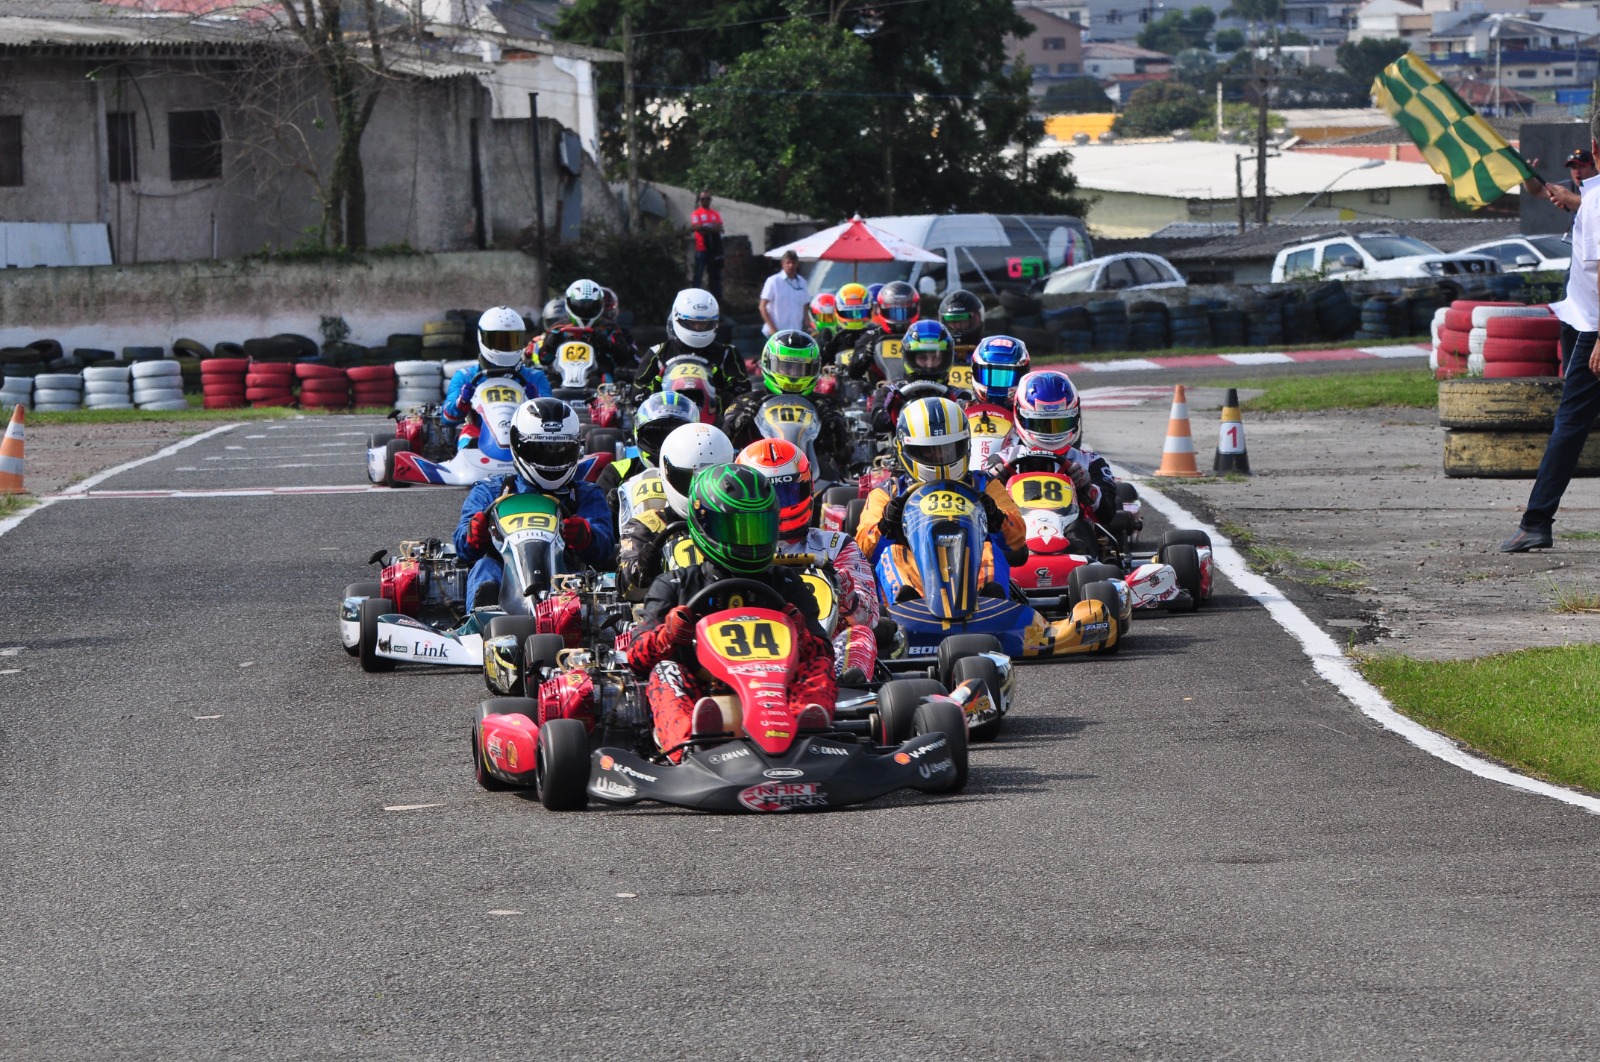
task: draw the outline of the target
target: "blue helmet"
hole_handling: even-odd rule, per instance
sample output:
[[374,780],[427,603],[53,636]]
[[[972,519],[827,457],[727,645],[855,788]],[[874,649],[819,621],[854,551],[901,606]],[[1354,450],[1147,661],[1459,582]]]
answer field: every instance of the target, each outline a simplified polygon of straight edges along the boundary
[[945,382],[954,359],[954,346],[952,338],[942,323],[935,320],[918,320],[909,326],[901,339],[901,352],[907,379]]
[[1017,431],[1023,442],[1031,448],[1060,454],[1077,445],[1081,438],[1081,409],[1079,396],[1069,377],[1061,371],[1045,370],[1026,374],[1018,384],[1015,410]]
[[634,439],[641,457],[648,467],[658,466],[661,447],[667,435],[684,424],[699,423],[701,416],[698,405],[680,391],[651,394],[638,408],[635,415]]
[[972,355],[973,389],[980,400],[1004,405],[1010,403],[1024,374],[1029,370],[1030,358],[1026,347],[1021,341],[1009,336],[1000,335],[984,338],[977,346]]

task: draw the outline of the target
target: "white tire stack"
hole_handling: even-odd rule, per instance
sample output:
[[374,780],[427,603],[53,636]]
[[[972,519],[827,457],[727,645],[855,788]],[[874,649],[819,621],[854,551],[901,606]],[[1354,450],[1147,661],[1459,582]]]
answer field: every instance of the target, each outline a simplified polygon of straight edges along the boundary
[[129,366],[89,366],[82,371],[84,393],[84,408],[126,410],[133,408],[130,390],[131,371]]
[[395,363],[397,385],[396,408],[409,409],[413,407],[439,403],[443,397],[445,379],[441,365],[436,361],[408,360]]
[[130,368],[132,379],[132,400],[140,410],[174,411],[189,408],[183,392],[183,385],[180,362],[170,359],[135,362]]
[[462,369],[476,368],[478,364],[477,359],[464,359],[460,360],[448,361],[443,364],[443,374],[447,387],[449,382]]
[[1429,359],[1429,371],[1436,373],[1438,369],[1438,361],[1441,337],[1441,332],[1444,327],[1445,318],[1449,311],[1449,306],[1444,306],[1437,309],[1431,323],[1431,343]]
[[45,373],[34,377],[33,408],[39,412],[55,412],[74,411],[82,408],[84,380],[78,374],[58,373]]
[[20,405],[27,409],[32,409],[33,377],[5,377],[0,379],[0,405],[9,407]]
[[1549,310],[1546,305],[1534,306],[1484,306],[1474,307],[1471,312],[1471,328],[1469,336],[1468,376],[1483,376],[1485,368],[1484,348],[1487,338],[1486,326],[1488,320],[1495,317],[1549,317]]

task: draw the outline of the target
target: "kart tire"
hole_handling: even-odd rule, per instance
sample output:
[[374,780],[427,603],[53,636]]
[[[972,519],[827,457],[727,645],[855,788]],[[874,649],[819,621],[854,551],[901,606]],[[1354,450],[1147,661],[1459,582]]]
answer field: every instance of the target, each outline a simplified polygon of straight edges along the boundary
[[389,440],[384,444],[385,452],[383,462],[383,475],[381,485],[393,488],[400,488],[409,487],[410,483],[397,481],[394,479],[395,456],[402,452],[409,452],[409,445],[408,440],[396,437]]
[[1116,491],[1116,500],[1120,505],[1137,501],[1139,497],[1136,485],[1129,481],[1119,480],[1115,483]]
[[358,645],[358,655],[362,669],[370,674],[394,670],[395,661],[377,655],[377,623],[379,616],[395,612],[392,600],[380,597],[370,597],[362,602],[360,612],[360,637]]
[[[358,597],[365,598],[382,597],[382,585],[378,582],[359,582],[346,585],[342,598]],[[344,646],[346,653],[351,656],[358,656],[360,651],[359,639],[355,646]]]
[[932,701],[924,703],[917,708],[912,723],[913,736],[938,732],[946,735],[954,768],[952,781],[942,791],[948,793],[958,793],[965,788],[968,775],[968,739],[965,718],[960,707],[949,701]]
[[75,373],[42,373],[34,378],[35,388],[42,389],[82,392],[85,388],[85,378]]
[[859,498],[858,488],[845,486],[835,486],[827,489],[823,495],[823,504],[846,506],[851,502]]
[[33,392],[33,399],[35,403],[46,405],[56,405],[69,406],[75,408],[81,405],[82,393],[78,390],[41,388],[36,386]]
[[1201,600],[1201,570],[1198,552],[1194,545],[1184,543],[1176,543],[1162,548],[1158,555],[1160,561],[1173,567],[1178,586],[1189,593],[1192,603],[1189,611],[1199,610]]
[[617,448],[624,440],[621,432],[612,428],[595,428],[588,435],[588,452],[592,454],[599,453],[615,453]]
[[858,497],[847,504],[844,521],[841,530],[847,537],[854,539],[858,530],[861,517],[865,508],[865,500]]
[[882,746],[899,746],[911,736],[916,711],[926,697],[946,693],[946,686],[933,679],[897,679],[884,684],[878,692],[878,728],[873,738]]
[[[484,633],[485,642],[491,638],[514,637],[519,657],[522,651],[524,640],[535,633],[537,624],[534,617],[526,615],[505,615],[492,618]],[[512,684],[508,696],[522,697],[528,695],[524,680],[525,672],[518,661],[515,679]],[[488,673],[486,668],[483,675],[488,685]],[[537,719],[536,713],[533,718]]]
[[1186,544],[1201,548],[1211,549],[1212,544],[1209,536],[1206,532],[1196,529],[1174,529],[1166,532],[1159,543],[1158,550],[1163,549],[1169,545]]
[[542,679],[541,669],[549,669],[553,671],[557,666],[559,653],[565,650],[566,644],[563,635],[530,633],[525,638],[522,649],[522,665],[524,682],[532,681],[531,689],[536,689],[538,684]]
[[158,379],[166,377],[181,377],[181,366],[177,361],[168,359],[135,362],[130,368],[132,378],[136,381]]
[[[984,682],[991,701],[997,708],[1002,705],[1001,682],[998,669],[992,660],[981,656],[966,656],[956,661],[951,676],[951,689],[955,689],[963,680],[978,679]],[[988,742],[994,740],[1001,730],[1004,716],[1000,714],[992,721],[968,728],[968,739],[973,742]]]
[[[1551,433],[1547,427],[1542,431],[1473,431],[1453,430],[1446,432],[1443,460],[1445,476],[1473,478],[1535,478]],[[1578,477],[1600,475],[1600,435],[1591,434],[1580,453],[1575,473]]]
[[82,373],[82,377],[86,382],[117,382],[127,387],[131,374],[129,366],[100,365],[85,368]]
[[390,431],[369,434],[367,441],[367,445],[369,449],[376,449],[383,448],[391,439],[396,438],[391,429]]
[[1099,580],[1083,586],[1081,592],[1081,601],[1099,601],[1116,624],[1116,639],[1108,643],[1103,643],[1096,651],[1107,655],[1117,653],[1127,632],[1127,626],[1120,618],[1121,599],[1114,586],[1109,581]]
[[946,690],[954,688],[953,676],[956,663],[962,658],[989,652],[1003,652],[1003,647],[995,636],[983,634],[963,634],[946,638],[939,646],[936,659],[939,680]]
[[536,789],[541,803],[549,811],[583,810],[588,802],[587,784],[590,770],[590,751],[587,731],[580,720],[563,718],[552,720],[539,727],[537,741]]
[[184,393],[181,387],[135,387],[132,392],[132,401],[142,406],[150,403],[183,400]]
[[1117,566],[1100,563],[1089,563],[1072,570],[1068,577],[1067,594],[1069,607],[1085,599],[1084,587],[1096,582],[1124,578],[1124,573]]

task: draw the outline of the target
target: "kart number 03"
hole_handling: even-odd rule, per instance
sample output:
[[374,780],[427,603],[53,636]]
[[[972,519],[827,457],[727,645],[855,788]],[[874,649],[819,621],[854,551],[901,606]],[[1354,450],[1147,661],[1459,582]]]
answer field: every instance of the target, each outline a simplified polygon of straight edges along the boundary
[[950,491],[934,491],[923,497],[919,503],[919,508],[924,514],[934,517],[960,517],[973,513],[973,506],[963,495]]
[[521,402],[524,396],[518,390],[504,387],[490,387],[481,392],[481,399],[486,404]]
[[741,620],[718,624],[710,628],[710,639],[715,650],[723,657],[738,660],[777,660],[788,656],[791,648],[791,634],[787,626],[764,620]]

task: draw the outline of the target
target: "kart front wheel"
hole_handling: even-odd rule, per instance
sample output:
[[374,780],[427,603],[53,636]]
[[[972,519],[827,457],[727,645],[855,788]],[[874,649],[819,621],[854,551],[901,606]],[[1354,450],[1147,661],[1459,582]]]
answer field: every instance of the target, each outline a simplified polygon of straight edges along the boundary
[[396,437],[388,440],[384,445],[383,471],[381,485],[393,488],[409,487],[409,483],[395,480],[394,475],[395,462],[397,454],[410,451],[408,440]]
[[1086,599],[1083,592],[1085,587],[1092,583],[1106,580],[1123,578],[1124,574],[1121,569],[1113,565],[1098,563],[1089,563],[1073,569],[1069,575],[1067,584],[1069,605],[1074,605],[1079,601]]
[[964,789],[968,776],[968,739],[964,715],[960,707],[950,700],[935,700],[926,702],[917,709],[913,722],[913,735],[943,733],[946,737],[954,769],[951,783],[942,791],[956,794]]
[[395,612],[394,603],[385,597],[370,597],[362,601],[360,611],[360,639],[358,645],[358,654],[362,670],[371,673],[392,671],[395,665],[394,660],[377,655],[378,629],[379,616]]
[[590,765],[590,752],[587,732],[582,722],[575,719],[554,719],[539,728],[537,742],[536,786],[540,802],[549,811],[581,810],[586,807],[588,800],[587,788]]
[[[983,683],[993,706],[998,710],[1002,707],[1001,690],[1002,684],[998,668],[992,660],[985,656],[967,656],[956,661],[951,676],[951,689],[956,689],[964,680],[977,679]],[[1000,732],[1004,716],[997,714],[993,720],[968,728],[968,737],[971,742],[986,742],[994,740]]]
[[1101,645],[1097,652],[1113,654],[1119,651],[1127,629],[1120,618],[1121,596],[1111,582],[1102,580],[1088,584],[1082,590],[1082,601],[1099,601],[1105,609],[1109,622],[1116,626],[1116,638]]
[[898,746],[911,736],[916,710],[927,696],[946,694],[946,686],[933,679],[899,679],[887,683],[879,690],[877,711],[878,727],[874,737],[881,746]]
[[996,636],[981,634],[965,634],[948,637],[940,644],[937,655],[937,674],[946,689],[954,689],[954,667],[960,659],[990,652],[1003,652],[1002,645]]
[[1190,611],[1198,610],[1201,604],[1202,577],[1198,551],[1194,545],[1180,543],[1164,546],[1159,555],[1162,562],[1171,566],[1174,570],[1179,587],[1188,592],[1191,599]]
[[[345,599],[353,598],[371,598],[380,597],[382,593],[382,584],[377,582],[360,582],[346,585],[343,595]],[[357,643],[343,646],[349,656],[358,656],[360,652],[360,642],[358,637]]]

